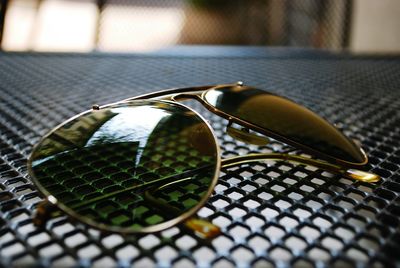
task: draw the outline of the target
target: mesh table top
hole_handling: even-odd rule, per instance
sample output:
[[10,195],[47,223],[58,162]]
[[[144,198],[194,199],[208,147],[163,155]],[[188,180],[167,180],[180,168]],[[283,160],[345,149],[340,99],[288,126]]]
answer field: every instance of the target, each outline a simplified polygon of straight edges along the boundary
[[[267,49],[230,49],[223,51],[209,49],[199,52],[186,49],[146,55],[122,54],[62,54],[0,53],[0,253],[2,265],[77,266],[166,266],[187,267],[194,266],[211,267],[250,266],[263,267],[276,266],[321,267],[329,265],[339,267],[373,265],[385,267],[399,265],[400,239],[400,83],[400,57],[359,57],[301,50]],[[213,195],[198,214],[221,227],[222,234],[211,240],[202,239],[178,226],[159,233],[136,236],[122,236],[118,234],[104,234],[63,216],[51,219],[43,229],[33,226],[32,216],[37,205],[42,199],[27,173],[26,162],[33,145],[48,131],[70,117],[88,109],[95,103],[104,104],[141,94],[174,87],[230,83],[239,80],[246,83],[290,98],[304,105],[338,126],[349,136],[360,141],[370,158],[370,170],[382,176],[382,180],[376,184],[361,183],[311,167],[283,162],[260,162],[223,170]],[[287,146],[274,141],[263,147],[250,146],[234,140],[224,133],[226,122],[195,105],[193,106],[209,119],[218,137],[223,157],[258,151],[283,151]]]

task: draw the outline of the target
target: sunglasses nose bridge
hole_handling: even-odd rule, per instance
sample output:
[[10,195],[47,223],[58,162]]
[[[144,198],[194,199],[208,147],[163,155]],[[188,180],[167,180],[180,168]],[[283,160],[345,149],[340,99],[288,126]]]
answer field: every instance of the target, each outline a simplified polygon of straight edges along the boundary
[[[255,145],[262,146],[267,144],[270,142],[269,138],[265,136],[261,136],[250,132],[248,128],[244,127],[237,129],[232,126],[233,122],[232,123],[231,118],[228,114],[229,117],[224,116],[229,122],[226,128],[226,133],[233,138],[242,142]],[[188,100],[195,100],[199,102],[212,112],[218,114],[220,114],[216,108],[210,105],[205,101],[203,97],[204,91],[196,91],[198,92],[184,93],[180,93],[170,96],[169,95],[169,100],[178,102]],[[238,82],[239,87],[243,85],[242,82]]]
[[170,100],[178,102],[188,100],[195,100],[201,102],[203,102],[202,97],[202,92],[195,92],[191,93],[181,93],[175,94],[169,97]]

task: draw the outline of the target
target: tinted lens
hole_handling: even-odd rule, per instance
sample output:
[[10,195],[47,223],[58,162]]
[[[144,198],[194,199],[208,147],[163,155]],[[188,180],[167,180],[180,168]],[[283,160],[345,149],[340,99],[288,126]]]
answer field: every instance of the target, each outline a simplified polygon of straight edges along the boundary
[[360,148],[329,123],[308,109],[289,100],[269,93],[263,90],[242,86],[231,86],[213,89],[206,92],[204,97],[207,102],[221,111],[238,118],[246,121],[258,127],[266,130],[266,134],[290,144],[303,146],[303,149],[310,149],[325,156],[354,164],[362,164],[366,162],[366,157]]
[[183,106],[177,104],[147,101],[116,105],[96,111],[86,113],[65,123],[45,138],[35,149],[31,156],[31,174],[42,191],[48,195],[52,195],[58,200],[60,208],[87,223],[108,230],[132,232],[153,231],[168,227],[197,210],[209,195],[215,183],[219,166],[219,156],[215,139],[208,125],[197,115]]

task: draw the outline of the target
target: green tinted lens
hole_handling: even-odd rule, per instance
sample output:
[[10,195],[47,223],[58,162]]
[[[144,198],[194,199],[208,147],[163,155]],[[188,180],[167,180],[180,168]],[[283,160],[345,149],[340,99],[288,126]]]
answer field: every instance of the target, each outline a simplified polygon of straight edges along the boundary
[[354,164],[364,164],[367,160],[363,151],[334,127],[326,121],[311,111],[302,106],[282,97],[274,95],[262,90],[243,86],[228,86],[210,90],[205,93],[205,100],[210,104],[225,113],[248,122],[262,129],[266,129],[266,134],[295,146],[299,145],[328,157]]
[[219,156],[215,139],[210,129],[203,119],[182,105],[162,102],[142,101],[115,105],[96,111],[86,113],[65,123],[42,140],[31,155],[31,174],[44,194],[55,196],[61,209],[87,223],[103,229],[116,231],[135,232],[155,231],[172,225],[195,212],[209,196],[215,184],[219,167]]

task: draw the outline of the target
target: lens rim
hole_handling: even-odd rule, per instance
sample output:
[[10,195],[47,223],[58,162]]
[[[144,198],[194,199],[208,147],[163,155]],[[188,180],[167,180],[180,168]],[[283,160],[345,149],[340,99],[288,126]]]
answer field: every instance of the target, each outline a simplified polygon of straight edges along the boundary
[[[270,137],[288,144],[320,158],[332,162],[336,163],[343,166],[350,167],[360,167],[366,165],[368,162],[368,157],[364,150],[341,132],[342,131],[338,130],[346,139],[358,149],[363,157],[364,161],[359,163],[357,162],[352,162],[337,158],[327,154],[319,151],[281,135],[266,128],[260,127],[249,122],[227,113],[219,109],[207,101],[206,95],[211,91],[231,87],[242,87],[252,89],[258,89],[254,87],[240,85],[236,84],[229,84],[227,85],[218,85],[202,92],[198,100],[209,110],[219,116],[226,119],[231,123],[235,123]],[[292,100],[264,90],[267,93],[272,95],[289,101],[298,104]],[[336,129],[338,129],[328,121],[306,107],[300,105],[315,114]]]
[[54,205],[63,212],[72,218],[90,226],[105,232],[128,234],[142,234],[158,232],[171,227],[189,218],[202,208],[210,197],[217,183],[219,177],[221,166],[221,150],[218,144],[217,138],[211,126],[206,119],[193,109],[185,105],[173,101],[163,100],[130,100],[128,101],[118,102],[105,105],[100,107],[100,110],[112,107],[123,107],[131,104],[135,105],[158,104],[162,103],[168,105],[177,106],[183,109],[186,109],[191,112],[204,123],[207,129],[213,138],[212,142],[214,145],[216,157],[216,162],[214,168],[215,171],[208,189],[206,193],[197,205],[175,218],[161,223],[143,228],[139,230],[133,230],[128,227],[117,227],[99,223],[83,216],[57,200],[54,196],[44,188],[36,177],[32,167],[33,155],[42,143],[46,139],[61,127],[78,118],[94,111],[92,110],[88,110],[74,116],[59,124],[41,138],[34,146],[28,158],[27,167],[29,176],[42,195],[44,195],[46,201]]

